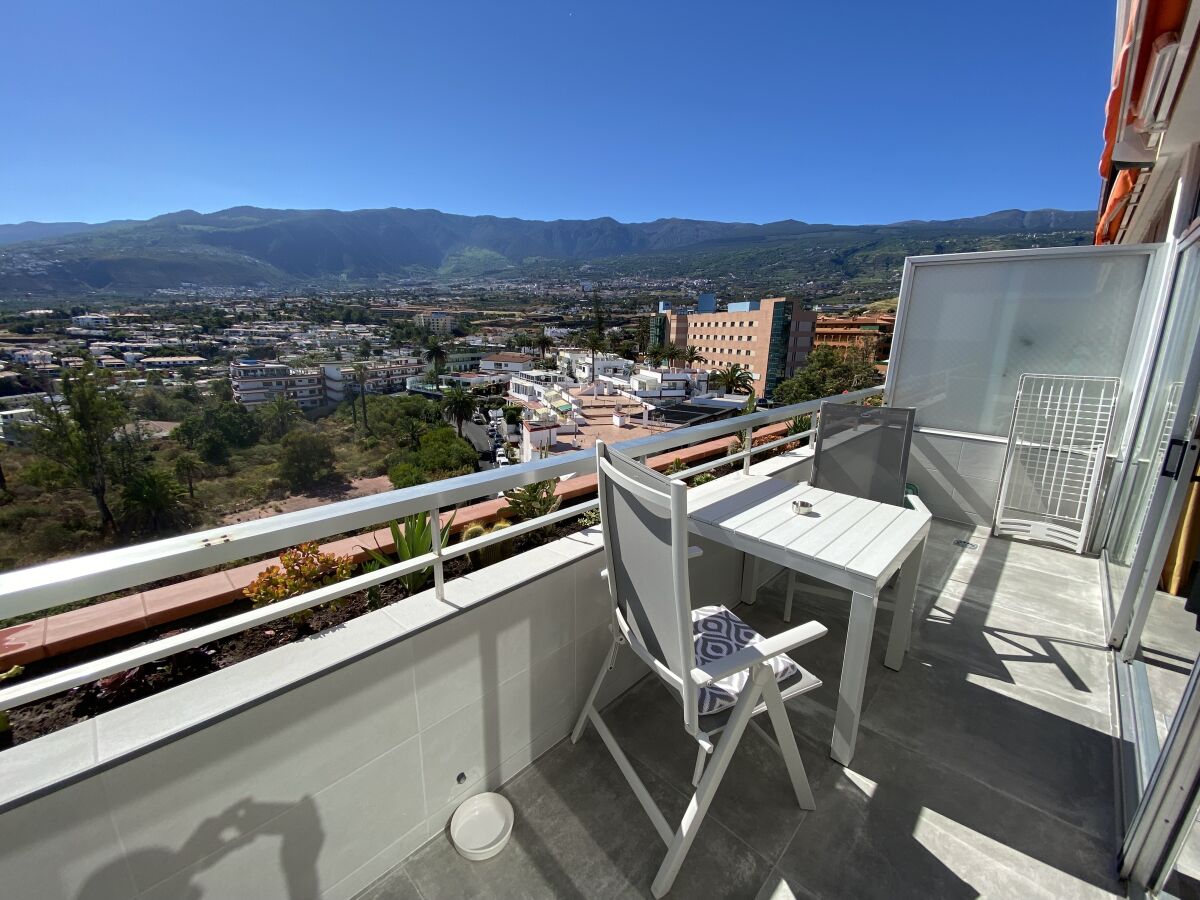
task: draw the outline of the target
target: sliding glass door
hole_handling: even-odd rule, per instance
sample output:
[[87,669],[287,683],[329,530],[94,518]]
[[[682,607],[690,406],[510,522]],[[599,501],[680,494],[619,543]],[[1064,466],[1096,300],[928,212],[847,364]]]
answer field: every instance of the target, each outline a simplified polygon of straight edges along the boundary
[[1122,647],[1122,656],[1128,660],[1135,654],[1139,635],[1134,627],[1145,619],[1171,537],[1178,508],[1194,463],[1197,392],[1200,379],[1200,242],[1194,236],[1182,249],[1158,352],[1155,358],[1107,544],[1106,560],[1115,612],[1109,643]]

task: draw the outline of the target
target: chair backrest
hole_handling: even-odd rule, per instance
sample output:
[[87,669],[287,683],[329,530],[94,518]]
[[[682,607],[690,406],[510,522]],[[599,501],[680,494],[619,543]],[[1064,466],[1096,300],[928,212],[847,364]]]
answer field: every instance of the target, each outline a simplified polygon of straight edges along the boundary
[[695,665],[688,572],[686,484],[669,479],[599,441],[596,445],[598,492],[609,583],[615,621],[633,650],[661,677],[680,693],[684,708],[685,727],[693,734],[697,727],[697,691],[690,675]]
[[816,487],[899,506],[905,504],[905,488],[915,409],[909,408],[855,406],[825,401],[820,407],[811,484]]

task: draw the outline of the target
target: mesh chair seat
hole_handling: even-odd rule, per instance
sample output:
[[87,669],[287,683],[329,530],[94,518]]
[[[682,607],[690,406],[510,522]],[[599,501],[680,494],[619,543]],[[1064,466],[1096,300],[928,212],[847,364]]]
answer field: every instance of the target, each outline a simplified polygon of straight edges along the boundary
[[[735,614],[725,607],[717,605],[697,608],[691,611],[696,663],[699,667],[716,662],[741,649],[761,642],[764,638]],[[749,681],[749,670],[742,670],[699,689],[698,701],[699,713],[703,716],[715,714],[734,706]],[[777,685],[792,681],[804,671],[786,654],[770,658],[769,663]]]

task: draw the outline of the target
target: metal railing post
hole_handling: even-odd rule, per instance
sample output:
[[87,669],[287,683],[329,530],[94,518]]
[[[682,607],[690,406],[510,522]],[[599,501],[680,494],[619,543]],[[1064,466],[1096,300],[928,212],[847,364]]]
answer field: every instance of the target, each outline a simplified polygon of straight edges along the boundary
[[753,438],[753,427],[747,427],[743,433],[743,438],[745,455],[743,459],[743,473],[749,475],[752,462],[752,456],[751,449]]
[[440,510],[437,506],[430,511],[430,522],[432,549],[435,557],[433,566],[434,572],[434,583],[435,595],[438,601],[444,601],[445,597],[444,582],[444,573],[442,557],[442,539],[440,517]]

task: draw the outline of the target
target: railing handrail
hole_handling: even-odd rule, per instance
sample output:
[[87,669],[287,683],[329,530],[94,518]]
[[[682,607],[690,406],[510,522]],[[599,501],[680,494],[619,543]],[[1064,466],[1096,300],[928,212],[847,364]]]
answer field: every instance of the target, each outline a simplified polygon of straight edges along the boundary
[[[239,560],[261,556],[299,543],[374,528],[392,520],[457,505],[514,488],[565,475],[591,472],[594,463],[592,450],[581,450],[514,466],[490,470],[264,518],[57,561],[0,574],[0,618],[10,618]],[[683,427],[616,444],[624,453],[642,458],[736,433],[750,434],[754,429],[818,411],[822,401],[853,403],[881,393],[881,386],[698,425]],[[748,468],[751,455],[769,448],[749,448],[749,441],[743,451],[727,461],[742,459]]]

